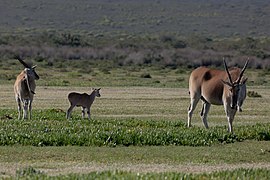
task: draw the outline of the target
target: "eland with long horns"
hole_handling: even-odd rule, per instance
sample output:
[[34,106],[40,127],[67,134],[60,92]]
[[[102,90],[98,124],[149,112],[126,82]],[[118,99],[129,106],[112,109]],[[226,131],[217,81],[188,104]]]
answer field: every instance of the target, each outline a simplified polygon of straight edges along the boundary
[[225,71],[215,69],[211,69],[204,67],[200,67],[194,70],[191,74],[189,79],[189,83],[190,105],[188,111],[188,127],[192,126],[191,125],[191,120],[193,112],[197,104],[201,98],[203,104],[201,112],[201,116],[204,126],[208,129],[207,117],[211,104],[216,105],[223,105],[227,117],[228,123],[228,131],[233,133],[233,129],[232,125],[235,115],[237,111],[242,111],[241,107],[246,97],[246,84],[247,78],[244,78],[243,75],[246,69],[248,64],[248,59],[242,69],[235,67],[228,69],[227,65],[225,60],[223,58],[225,69]]
[[23,104],[23,118],[26,119],[28,118],[28,112],[29,110],[29,115],[31,120],[32,108],[32,103],[35,92],[36,85],[34,81],[39,79],[39,77],[35,71],[35,68],[36,66],[31,67],[20,58],[19,57],[15,57],[19,60],[20,63],[24,65],[25,69],[18,75],[14,85],[15,100],[16,99],[18,106],[18,119],[22,118],[21,117],[21,110],[22,112],[21,104]]

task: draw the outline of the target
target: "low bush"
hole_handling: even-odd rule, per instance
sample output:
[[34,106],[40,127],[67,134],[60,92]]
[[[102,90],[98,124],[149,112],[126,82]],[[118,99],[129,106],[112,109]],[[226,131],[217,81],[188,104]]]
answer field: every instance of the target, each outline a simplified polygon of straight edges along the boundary
[[12,34],[4,36],[12,36],[12,38],[7,38],[7,42],[1,44],[0,49],[0,56],[4,59],[13,59],[14,54],[18,54],[23,58],[34,59],[38,62],[46,62],[51,67],[55,62],[51,59],[68,61],[71,60],[86,60],[94,64],[96,60],[109,61],[115,66],[146,65],[151,66],[156,65],[175,68],[182,67],[195,68],[202,65],[206,66],[223,67],[222,58],[227,57],[230,61],[229,66],[241,66],[248,57],[250,58],[249,68],[266,69],[270,69],[269,54],[269,38],[247,38],[243,37],[236,41],[233,39],[213,39],[210,37],[198,36],[182,37],[178,36],[162,35],[158,38],[154,35],[134,35],[131,39],[129,35],[120,35],[116,36],[110,35],[100,37],[93,36],[86,33],[78,33],[64,32],[60,33],[54,32],[47,34],[39,31],[33,40],[32,36],[21,33],[14,35]]
[[253,91],[248,91],[247,95],[249,96],[247,97],[260,98],[263,96],[261,95],[257,92]]
[[142,73],[140,77],[143,78],[152,78],[152,76],[148,73],[143,73],[143,75]]

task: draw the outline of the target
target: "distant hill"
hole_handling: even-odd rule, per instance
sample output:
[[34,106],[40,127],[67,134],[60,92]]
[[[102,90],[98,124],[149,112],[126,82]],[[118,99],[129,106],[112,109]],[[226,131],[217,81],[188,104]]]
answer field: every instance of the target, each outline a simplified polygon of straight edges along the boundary
[[128,33],[140,34],[145,33],[175,33],[179,35],[198,34],[223,37],[230,36],[270,36],[270,2],[266,0],[203,0],[107,0],[38,0],[27,0],[21,1],[11,0],[7,1],[1,0],[0,13],[0,32],[8,32],[24,30],[35,31],[46,29],[61,30],[76,30],[93,32]]

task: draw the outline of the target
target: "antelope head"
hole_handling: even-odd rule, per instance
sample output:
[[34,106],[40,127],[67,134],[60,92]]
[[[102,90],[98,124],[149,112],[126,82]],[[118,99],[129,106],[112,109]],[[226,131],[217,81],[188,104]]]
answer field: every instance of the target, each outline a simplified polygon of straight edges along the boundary
[[247,67],[249,60],[247,60],[236,81],[233,82],[232,79],[231,75],[229,71],[225,60],[223,59],[224,64],[226,72],[227,72],[228,78],[229,81],[226,81],[222,80],[222,81],[225,85],[229,87],[230,99],[230,107],[233,109],[237,108],[237,110],[241,112],[242,111],[241,107],[246,97],[246,84],[247,78],[242,78],[245,71]]
[[24,65],[25,69],[26,70],[24,70],[27,75],[27,76],[32,77],[36,80],[40,79],[39,78],[38,74],[35,72],[36,65],[31,67],[32,66],[30,66],[26,63],[19,57],[15,57],[19,60],[20,63]]
[[91,89],[95,92],[95,96],[97,97],[101,97],[100,92],[99,92],[101,88],[96,89],[96,88]]

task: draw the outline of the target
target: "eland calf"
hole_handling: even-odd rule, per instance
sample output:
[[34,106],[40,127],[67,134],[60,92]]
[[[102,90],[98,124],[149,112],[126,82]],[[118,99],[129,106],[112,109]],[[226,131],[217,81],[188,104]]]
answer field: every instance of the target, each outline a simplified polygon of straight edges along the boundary
[[67,111],[66,118],[69,119],[70,117],[71,112],[75,106],[81,106],[82,108],[82,118],[85,118],[85,110],[87,109],[88,118],[90,121],[91,116],[90,112],[90,108],[93,103],[95,99],[95,97],[99,97],[101,96],[99,92],[100,91],[100,87],[99,89],[93,89],[92,93],[89,95],[86,93],[81,94],[79,93],[73,92],[68,94],[68,99],[70,103],[70,106],[68,110]]
[[246,97],[246,84],[247,78],[243,78],[243,74],[247,66],[248,62],[247,60],[242,70],[236,67],[230,68],[230,71],[228,68],[225,60],[224,60],[225,71],[213,69],[211,69],[204,67],[200,67],[196,69],[191,73],[189,81],[190,105],[188,111],[188,127],[191,127],[191,122],[192,114],[199,100],[201,99],[203,104],[201,112],[201,117],[205,127],[208,128],[207,117],[211,104],[218,105],[223,105],[227,117],[228,125],[228,131],[233,133],[233,129],[232,124],[237,110],[242,111],[241,107]]
[[18,58],[18,59],[22,65],[23,64],[25,68],[17,77],[15,82],[14,87],[15,98],[17,102],[18,106],[18,119],[22,118],[21,117],[21,104],[23,104],[23,118],[26,119],[28,118],[28,110],[30,115],[30,119],[31,119],[32,109],[32,104],[36,86],[35,81],[39,79],[39,77],[35,71],[36,66],[34,66],[32,67],[25,63],[22,59]]

